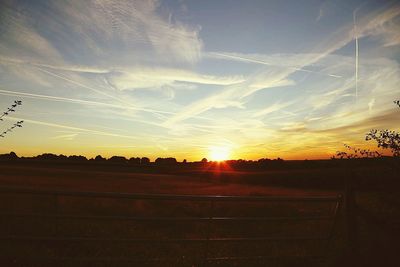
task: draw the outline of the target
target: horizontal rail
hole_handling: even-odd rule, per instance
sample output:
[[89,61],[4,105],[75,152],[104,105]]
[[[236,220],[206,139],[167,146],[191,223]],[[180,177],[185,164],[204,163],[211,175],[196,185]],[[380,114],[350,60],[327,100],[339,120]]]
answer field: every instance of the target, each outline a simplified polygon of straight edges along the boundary
[[236,257],[238,256],[232,257],[216,257],[208,258],[205,260],[210,261],[228,261],[257,260],[278,260],[276,259],[282,260],[283,256],[286,259],[304,259],[302,260],[309,259],[322,259],[326,258],[322,255],[311,255],[301,256],[287,255],[283,255],[281,256],[250,256]]
[[[178,262],[191,261],[189,257],[188,258],[181,256],[183,257],[176,257],[154,258],[142,258],[118,257],[114,258],[110,257],[34,257],[24,258],[23,260],[19,259],[19,262],[30,261],[53,261],[86,262],[161,262],[174,261]],[[320,260],[326,257],[322,255],[314,255],[296,256],[292,255],[276,256],[264,256],[260,255],[258,256],[245,256],[237,257],[239,256],[216,257],[209,257],[204,260],[209,261],[231,261],[254,260],[281,260],[283,256],[286,259],[311,259]],[[15,257],[4,257],[0,256],[0,260],[15,260]]]
[[148,217],[126,216],[117,216],[109,215],[101,216],[62,214],[64,215],[52,214],[28,213],[0,213],[0,216],[17,217],[34,217],[51,218],[74,219],[85,219],[108,220],[116,220],[139,221],[208,221],[212,220],[219,221],[289,221],[293,220],[297,221],[308,220],[333,220],[335,216],[297,216],[275,217]]
[[134,194],[128,193],[106,192],[83,192],[56,190],[46,190],[16,187],[0,187],[0,193],[30,194],[35,195],[46,195],[69,196],[83,197],[100,198],[110,198],[133,199],[162,200],[182,200],[205,201],[215,200],[216,201],[292,201],[299,202],[303,201],[312,202],[331,202],[340,200],[342,195],[328,196],[307,196],[301,197],[279,196],[246,196],[224,195],[181,195],[159,194]]
[[326,240],[330,238],[327,236],[303,236],[281,237],[261,237],[253,238],[249,237],[229,238],[169,238],[171,239],[163,238],[159,239],[151,238],[111,238],[85,237],[65,237],[43,236],[25,236],[12,235],[8,236],[0,236],[0,240],[35,241],[52,241],[56,242],[58,241],[81,242],[130,242],[134,243],[137,242],[142,243],[146,242],[151,243],[155,243],[159,242],[166,243],[182,243],[189,242],[187,243],[198,242],[252,242],[275,241],[294,241],[317,240]]
[[[39,242],[48,246],[70,243],[74,245],[83,242],[88,245],[95,244],[121,243],[126,244],[162,244],[166,246],[181,244],[188,246],[195,244],[205,245],[207,251],[208,243],[212,242],[221,244],[225,242],[232,243],[236,246],[242,243],[249,242],[261,245],[265,242],[294,242],[301,244],[306,241],[313,242],[327,241],[331,239],[331,232],[327,234],[300,236],[295,236],[274,234],[270,236],[261,236],[217,237],[209,234],[211,224],[218,221],[229,222],[248,222],[289,221],[336,220],[337,211],[342,200],[342,195],[326,196],[303,196],[299,197],[285,196],[254,196],[188,195],[146,194],[139,194],[108,192],[77,192],[61,190],[48,190],[18,187],[0,187],[0,194],[6,194],[40,196],[49,196],[56,205],[51,214],[40,211],[25,213],[16,211],[10,212],[0,212],[0,217],[4,218],[17,217],[23,218],[32,217],[46,218],[50,220],[55,219],[56,234],[48,233],[44,236],[34,235],[21,235],[8,233],[0,237],[0,243],[30,243],[35,245]],[[59,219],[121,220],[146,222],[151,221],[161,221],[170,223],[179,221],[186,222],[205,222],[209,224],[205,236],[194,237],[169,237],[165,234],[162,238],[148,236],[141,238],[94,236],[73,236],[63,235],[57,230]],[[173,201],[202,201],[209,204],[209,216],[201,216],[185,217],[181,215],[177,217],[164,217],[160,214],[145,216],[124,215],[112,214],[95,215],[63,213],[59,209],[59,199],[62,197],[102,198],[140,200]],[[296,213],[291,216],[262,216],[234,217],[230,216],[220,217],[213,213],[214,204],[221,201],[246,202],[314,202],[336,203],[333,215],[311,214]],[[129,262],[146,261],[187,261],[196,260],[197,256],[185,258],[182,254],[175,258],[145,258],[141,257],[133,258],[123,258],[113,257],[107,258],[75,257],[71,258],[57,257],[44,257],[38,261],[68,261],[83,262],[87,261],[112,262],[125,261]],[[214,261],[267,260],[272,258],[267,256],[233,257],[228,255],[221,257],[212,257],[206,252],[201,261]],[[292,257],[287,255],[280,257],[272,257],[279,259]],[[28,262],[35,261],[35,259],[25,258]],[[303,257],[308,259],[315,257],[312,255]],[[4,259],[0,255],[0,262]]]

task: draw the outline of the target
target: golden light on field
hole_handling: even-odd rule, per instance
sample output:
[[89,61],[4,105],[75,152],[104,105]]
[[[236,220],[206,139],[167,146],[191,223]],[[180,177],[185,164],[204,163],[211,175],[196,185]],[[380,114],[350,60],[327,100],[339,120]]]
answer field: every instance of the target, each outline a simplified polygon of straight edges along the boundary
[[223,161],[229,159],[230,153],[231,152],[229,147],[215,146],[213,146],[209,148],[210,152],[209,156],[210,160],[215,161]]

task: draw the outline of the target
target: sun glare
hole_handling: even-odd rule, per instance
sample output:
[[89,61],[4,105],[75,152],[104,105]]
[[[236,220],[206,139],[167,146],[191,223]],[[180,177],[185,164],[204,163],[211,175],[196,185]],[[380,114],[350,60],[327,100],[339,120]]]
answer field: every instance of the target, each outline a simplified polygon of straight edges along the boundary
[[227,147],[210,147],[210,156],[209,154],[210,160],[215,161],[223,161],[229,159],[230,153],[230,149]]

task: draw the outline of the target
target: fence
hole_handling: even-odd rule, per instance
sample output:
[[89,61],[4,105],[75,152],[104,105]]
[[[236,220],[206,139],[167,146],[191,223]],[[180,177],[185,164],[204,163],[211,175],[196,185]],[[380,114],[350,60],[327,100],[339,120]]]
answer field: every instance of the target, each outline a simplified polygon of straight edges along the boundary
[[[3,251],[9,251],[1,256],[2,262],[17,263],[21,260],[21,252],[25,250],[24,261],[29,262],[105,262],[154,262],[173,262],[173,266],[188,264],[196,266],[193,262],[203,266],[218,262],[243,261],[247,262],[252,260],[263,261],[274,258],[286,258],[291,255],[278,255],[271,246],[268,250],[275,255],[266,255],[266,243],[277,242],[285,242],[289,244],[296,242],[303,244],[308,241],[324,242],[325,253],[334,234],[342,201],[341,195],[331,196],[297,197],[273,196],[225,196],[193,195],[172,195],[84,192],[57,191],[4,187],[0,189],[3,206],[0,215],[2,226],[0,241]],[[105,235],[98,234],[88,235],[86,230],[74,235],[67,229],[73,220],[78,225],[90,221],[89,232],[93,230],[95,223],[106,222],[106,227],[102,230]],[[257,255],[231,253],[230,244],[236,247],[236,251],[245,250],[244,247],[250,247],[249,251],[262,252]],[[307,255],[291,251],[294,256],[310,259],[319,259],[327,256],[323,253],[319,255]],[[45,253],[30,252],[28,248],[20,248],[32,243],[38,252],[38,245],[43,245]],[[86,244],[81,250],[91,251],[96,247],[97,255],[76,250],[77,244]],[[141,223],[143,228],[128,226],[122,226],[123,222]],[[304,223],[311,223],[309,234],[300,234],[304,229]],[[124,255],[111,250],[119,245],[117,252],[130,247]],[[117,223],[113,233],[107,234],[108,229],[113,228],[111,223]],[[99,252],[101,247],[108,247],[108,253]],[[191,203],[186,209],[181,209],[183,203]],[[195,247],[193,252],[184,252],[191,246]],[[253,224],[243,232],[245,223]],[[315,205],[313,211],[302,208]],[[249,209],[238,206],[254,207],[254,212]],[[318,233],[317,229],[321,224],[325,225]],[[156,232],[156,227],[161,227],[162,231]],[[217,249],[213,245],[224,244]],[[241,211],[240,217],[234,209]],[[173,230],[165,229],[168,224]],[[134,249],[130,246],[143,246]],[[148,250],[157,250],[153,254]],[[192,223],[196,225],[188,227]],[[69,247],[69,251],[64,250]]]

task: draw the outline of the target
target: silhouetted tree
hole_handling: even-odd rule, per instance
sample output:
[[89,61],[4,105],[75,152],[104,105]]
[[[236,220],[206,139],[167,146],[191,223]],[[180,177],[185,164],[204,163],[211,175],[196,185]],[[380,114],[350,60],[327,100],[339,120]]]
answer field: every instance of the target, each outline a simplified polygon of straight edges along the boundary
[[106,161],[106,159],[100,155],[97,155],[94,160],[97,162],[102,162]]
[[262,158],[258,160],[258,163],[263,164],[267,164],[272,160],[267,158],[266,158]]
[[14,152],[10,152],[9,154],[9,158],[12,159],[18,159],[18,157],[16,153]]
[[[366,134],[365,141],[375,140],[377,142],[378,148],[390,149],[394,157],[400,157],[400,133],[386,129],[387,130],[381,130],[373,129],[368,133]],[[363,149],[357,148],[344,144],[344,145],[350,152],[338,151],[337,150],[336,155],[332,156],[331,159],[346,159],[363,158],[367,158],[371,157],[373,158],[382,156],[382,154],[377,151],[372,151],[368,149]],[[400,108],[400,100],[395,100],[394,103]]]
[[129,163],[132,164],[136,165],[140,165],[140,161],[141,161],[139,157],[132,157],[129,159]]
[[148,165],[150,163],[150,159],[146,157],[142,157],[141,160],[141,165]]
[[177,161],[175,158],[169,157],[167,158],[158,158],[155,160],[155,164],[160,165],[174,165],[178,162]]
[[[393,155],[393,156],[398,157],[400,156],[400,133],[395,131],[387,130],[389,129],[383,130],[372,129],[368,134],[367,132],[366,139],[367,141],[371,140],[375,140],[377,143],[378,147],[386,149],[390,149]],[[397,100],[393,102],[399,107],[400,107],[400,100]]]
[[87,158],[85,156],[79,155],[72,155],[68,157],[68,160],[77,161],[87,161]]
[[8,154],[1,154],[0,156],[0,160],[14,160],[19,159],[19,158],[15,152],[11,152]]
[[44,160],[58,160],[58,156],[54,154],[50,153],[44,153],[35,157],[37,158],[35,159]]
[[58,156],[58,160],[66,160],[69,158],[65,155],[61,154]]
[[118,163],[127,163],[127,159],[125,157],[121,156],[112,156],[112,157],[108,159],[108,161]]
[[207,163],[208,162],[207,158],[204,158],[200,161],[203,163]]

